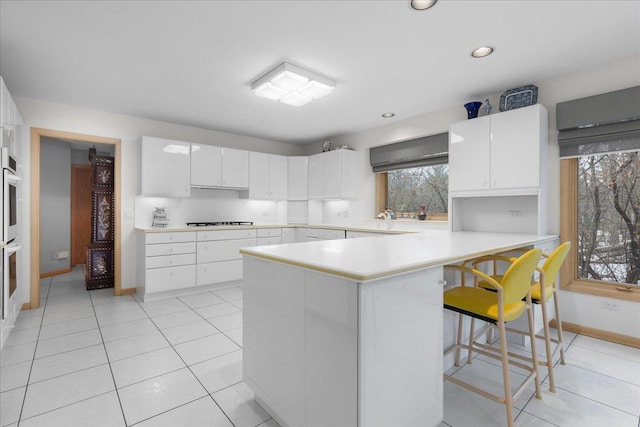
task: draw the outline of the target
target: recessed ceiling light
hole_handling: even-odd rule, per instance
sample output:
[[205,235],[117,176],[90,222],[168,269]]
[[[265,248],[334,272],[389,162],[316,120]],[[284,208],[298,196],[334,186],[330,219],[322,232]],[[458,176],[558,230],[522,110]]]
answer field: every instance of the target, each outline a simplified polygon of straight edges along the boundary
[[395,116],[395,114],[391,112],[386,112],[382,114],[382,117],[385,118],[391,118]]
[[485,57],[493,53],[494,52],[494,48],[489,46],[483,46],[476,49],[471,52],[471,56],[475,58],[480,58]]
[[418,10],[425,10],[430,8],[436,4],[437,0],[411,0],[410,4],[413,9]]

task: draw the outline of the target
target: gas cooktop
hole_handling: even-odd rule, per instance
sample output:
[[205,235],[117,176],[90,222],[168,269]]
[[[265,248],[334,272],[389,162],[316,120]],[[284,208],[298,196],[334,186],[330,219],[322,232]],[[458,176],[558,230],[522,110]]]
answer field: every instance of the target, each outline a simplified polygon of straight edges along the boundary
[[253,222],[243,221],[216,221],[214,222],[188,222],[185,224],[189,227],[196,227],[217,226],[232,226],[249,225],[253,225]]

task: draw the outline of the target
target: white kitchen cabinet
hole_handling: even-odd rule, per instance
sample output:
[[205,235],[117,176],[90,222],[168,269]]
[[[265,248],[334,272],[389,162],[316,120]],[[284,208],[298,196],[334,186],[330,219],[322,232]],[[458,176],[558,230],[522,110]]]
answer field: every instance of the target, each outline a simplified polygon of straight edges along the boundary
[[452,124],[449,133],[449,191],[454,193],[458,191],[474,191],[537,188],[540,184],[542,171],[543,155],[546,151],[548,128],[547,112],[540,104],[495,114]]
[[308,186],[309,190],[308,199],[348,199],[356,197],[356,178],[357,156],[355,152],[351,150],[336,150],[309,156],[309,182]]
[[547,167],[548,161],[548,113],[541,105],[531,106],[452,124],[449,133],[449,226],[452,231],[547,233],[549,224]]
[[269,154],[256,152],[249,152],[249,188],[248,193],[244,193],[250,198],[255,199],[269,199],[269,194],[270,190],[269,185]]
[[287,176],[288,166],[287,157],[285,156],[270,154],[269,157],[269,186],[270,190],[269,195],[269,199],[280,200],[286,200],[288,195],[288,187]]
[[194,187],[222,187],[222,147],[191,143],[191,173],[190,185]]
[[287,187],[288,195],[288,200],[308,200],[308,156],[292,156],[287,158],[288,164],[288,172],[287,177],[288,183]]
[[138,194],[145,196],[174,197],[190,197],[190,143],[188,142],[143,136],[140,145],[139,189]]
[[0,76],[0,123],[2,131],[0,135],[0,147],[7,148],[8,154],[19,161],[19,157],[18,153],[20,142],[20,125],[21,119],[16,106],[2,78]]
[[305,232],[305,236],[307,239],[307,241],[311,239],[314,240],[328,240],[345,239],[346,235],[346,231],[343,229],[328,229],[312,228],[308,228]]
[[241,248],[246,247],[255,246],[256,242],[256,229],[239,229],[235,230],[203,231],[197,233],[197,267],[196,282],[197,286],[207,285],[242,280],[242,257],[239,252]]
[[255,152],[249,152],[249,187],[248,191],[241,193],[241,197],[246,197],[254,199],[271,200],[283,200],[287,198],[287,158],[284,156]]
[[226,188],[240,188],[244,189],[249,187],[249,151],[223,147],[222,150],[222,186]]
[[143,290],[143,298],[147,298],[150,294],[193,287],[196,285],[196,232],[168,232],[166,233],[146,233],[140,241],[140,254],[144,260],[144,269],[139,270],[139,285]]
[[324,196],[324,153],[308,156],[308,199],[322,199]]
[[244,189],[248,188],[249,184],[249,158],[248,151],[229,148],[197,144],[191,143],[191,186],[203,188],[221,188]]

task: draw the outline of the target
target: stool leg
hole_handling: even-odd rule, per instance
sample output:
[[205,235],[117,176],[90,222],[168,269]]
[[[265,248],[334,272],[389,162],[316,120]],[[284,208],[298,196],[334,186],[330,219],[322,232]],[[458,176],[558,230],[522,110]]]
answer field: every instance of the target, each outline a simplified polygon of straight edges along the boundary
[[459,347],[462,341],[463,314],[459,313],[458,316],[458,327],[456,341],[455,364],[456,368],[460,366],[460,347]]
[[558,335],[558,339],[560,348],[560,360],[562,365],[565,365],[565,356],[564,349],[563,334],[561,318],[560,314],[559,305],[557,294],[557,289],[554,288],[553,298],[554,300],[555,316],[557,325],[556,326]]
[[531,304],[530,296],[527,296],[527,306],[529,325],[529,333],[531,342],[532,362],[534,372],[535,376],[534,378],[536,391],[536,398],[541,399],[542,397],[540,389],[540,378],[539,374],[537,353],[536,346],[535,329],[534,324],[532,302]]
[[550,336],[549,326],[548,322],[547,303],[544,293],[540,302],[542,313],[544,333],[545,340],[546,354],[546,365],[548,370],[549,376],[549,382],[550,386],[549,389],[551,392],[555,392],[555,382],[554,378],[553,365]]
[[513,420],[512,395],[510,387],[510,380],[508,364],[507,343],[505,325],[503,321],[499,321],[497,327],[498,325],[500,339],[502,362],[504,393],[508,424],[508,427],[513,427]]
[[469,341],[469,345],[467,361],[468,364],[472,364],[473,351],[472,353],[472,351],[474,338],[475,318],[471,317],[470,326]]

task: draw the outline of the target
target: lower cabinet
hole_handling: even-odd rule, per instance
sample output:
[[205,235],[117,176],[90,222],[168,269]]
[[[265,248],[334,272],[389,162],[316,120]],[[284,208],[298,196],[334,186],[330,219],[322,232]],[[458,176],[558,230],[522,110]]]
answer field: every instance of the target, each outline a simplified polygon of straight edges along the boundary
[[197,269],[197,278],[196,282],[197,286],[241,280],[243,277],[243,260],[237,260],[214,262],[202,264],[198,264]]
[[145,293],[152,293],[187,288],[195,286],[196,282],[196,272],[195,265],[187,265],[185,266],[150,269],[146,271],[146,282]]

